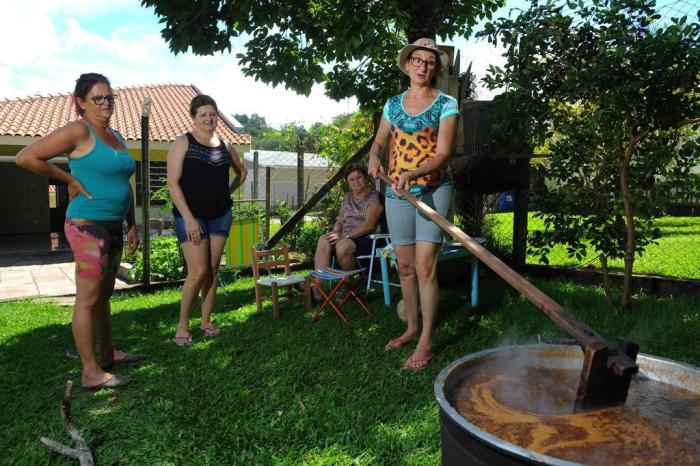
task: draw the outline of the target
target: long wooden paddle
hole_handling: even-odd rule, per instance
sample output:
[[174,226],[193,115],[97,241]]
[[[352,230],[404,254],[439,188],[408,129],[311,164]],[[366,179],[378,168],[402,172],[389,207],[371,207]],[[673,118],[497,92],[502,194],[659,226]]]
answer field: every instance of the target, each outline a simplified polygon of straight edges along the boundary
[[[632,375],[639,370],[635,362],[639,345],[621,339],[616,348],[610,345],[607,340],[590,327],[578,319],[526,279],[425,203],[402,189],[397,192],[439,226],[524,296],[580,344],[584,352],[584,361],[576,397],[577,407],[584,408],[625,401]],[[392,186],[393,182],[385,173],[379,173],[378,178]]]

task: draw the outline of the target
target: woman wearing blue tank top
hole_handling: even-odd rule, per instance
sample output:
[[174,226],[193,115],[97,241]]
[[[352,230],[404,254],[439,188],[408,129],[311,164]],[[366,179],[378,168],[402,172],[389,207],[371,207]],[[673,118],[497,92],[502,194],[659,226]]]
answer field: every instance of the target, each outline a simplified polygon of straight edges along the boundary
[[[76,298],[73,312],[72,329],[82,368],[82,384],[85,389],[94,390],[123,386],[130,382],[130,377],[106,372],[115,364],[139,362],[145,355],[130,354],[117,350],[112,343],[110,299],[114,289],[116,274],[121,259],[123,244],[123,221],[127,221],[128,254],[133,254],[138,245],[133,198],[129,180],[135,169],[135,165],[120,134],[109,126],[116,97],[107,78],[97,72],[80,75],[74,90],[74,100],[80,119],[60,128],[28,146],[17,155],[17,164],[26,169],[67,183],[70,200],[64,229],[74,255],[76,267]],[[65,172],[48,160],[68,153],[71,173]],[[93,330],[97,335],[100,348],[100,364],[95,360]]]
[[[230,193],[245,182],[247,171],[232,145],[221,140],[215,133],[218,121],[218,109],[214,99],[205,95],[198,95],[191,101],[190,112],[193,123],[193,130],[177,138],[167,155],[167,174],[168,186],[174,205],[173,213],[175,230],[185,258],[188,273],[182,291],[179,322],[173,342],[179,346],[186,346],[192,344],[192,336],[189,331],[189,320],[195,297],[201,290],[201,319],[200,328],[204,336],[218,336],[220,329],[212,325],[210,318],[216,293],[218,268],[232,221],[231,210],[232,202]],[[229,182],[229,171],[233,164],[240,177],[235,185]]]

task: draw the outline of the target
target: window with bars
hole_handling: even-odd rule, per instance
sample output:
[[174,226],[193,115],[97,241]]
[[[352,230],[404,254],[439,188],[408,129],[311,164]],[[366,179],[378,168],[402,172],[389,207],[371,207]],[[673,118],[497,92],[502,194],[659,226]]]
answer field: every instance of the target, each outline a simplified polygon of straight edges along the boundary
[[[163,205],[165,201],[157,200],[152,198],[154,192],[167,185],[167,171],[166,162],[150,161],[149,164],[150,171],[149,175],[150,185],[151,205]],[[138,206],[143,205],[141,193],[142,185],[141,162],[136,161],[136,201]]]

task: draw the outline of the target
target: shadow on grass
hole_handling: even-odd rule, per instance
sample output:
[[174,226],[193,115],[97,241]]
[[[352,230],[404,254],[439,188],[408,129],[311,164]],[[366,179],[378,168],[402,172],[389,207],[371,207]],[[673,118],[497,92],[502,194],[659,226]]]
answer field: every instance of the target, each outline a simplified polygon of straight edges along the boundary
[[[219,295],[213,321],[224,330],[218,338],[201,337],[197,311],[191,323],[194,345],[180,348],[171,343],[179,312],[179,290],[173,289],[147,295],[127,294],[114,297],[113,322],[115,341],[120,349],[148,353],[148,361],[138,366],[116,368],[135,379],[129,388],[93,393],[79,392],[74,395],[73,419],[84,432],[100,464],[230,464],[313,463],[336,464],[440,464],[438,408],[433,395],[433,383],[438,372],[456,358],[493,346],[509,334],[525,340],[540,332],[556,330],[546,317],[527,303],[505,291],[507,287],[498,278],[482,280],[480,309],[469,310],[463,287],[443,292],[435,339],[436,359],[422,372],[410,373],[400,370],[412,347],[386,352],[382,346],[405,329],[393,310],[385,308],[379,296],[367,302],[373,313],[367,318],[352,304],[346,306],[352,325],[344,326],[330,311],[318,323],[310,323],[311,312],[300,305],[283,309],[281,319],[275,322],[268,307],[262,314],[256,314],[252,279],[242,279],[229,288],[229,296]],[[0,307],[0,323],[30,312],[35,323],[0,340],[0,366],[3,375],[0,387],[4,403],[0,418],[5,428],[0,433],[2,444],[11,446],[11,463],[37,464],[57,457],[38,446],[40,434],[68,443],[62,428],[58,407],[67,378],[80,381],[79,362],[66,355],[75,351],[70,330],[70,309],[44,304],[16,303]],[[601,297],[585,288],[569,286],[558,292],[562,301],[590,307],[586,315],[605,317],[600,305]],[[612,331],[630,330],[629,320],[617,318],[603,321]],[[546,292],[557,291],[555,282]]]
[[[283,308],[281,320],[274,321],[267,305],[265,313],[256,313],[252,280],[244,279],[230,287],[228,296],[219,294],[213,321],[224,330],[218,338],[205,338],[200,334],[198,310],[191,323],[194,345],[180,348],[171,343],[179,313],[179,289],[167,290],[152,294],[121,294],[112,301],[114,341],[120,349],[148,354],[148,361],[138,366],[117,366],[115,372],[127,374],[135,380],[129,388],[93,393],[75,391],[72,411],[75,424],[83,429],[101,464],[124,463],[296,463],[311,461],[348,463],[364,457],[384,463],[439,463],[439,427],[431,383],[443,365],[462,354],[456,346],[469,326],[465,304],[458,295],[441,318],[436,341],[440,354],[427,370],[412,375],[400,369],[412,348],[386,352],[382,349],[387,340],[403,332],[403,325],[380,299],[367,300],[373,314],[367,318],[353,303],[344,306],[352,325],[343,325],[331,311],[314,324],[302,304]],[[33,312],[36,324],[6,337],[0,348],[1,390],[6,408],[0,416],[7,429],[0,434],[4,444],[14,446],[12,457],[20,463],[34,464],[55,456],[40,448],[37,437],[43,435],[69,443],[62,429],[58,405],[68,378],[79,384],[80,372],[70,329],[71,308],[27,303],[8,304],[5,313]]]

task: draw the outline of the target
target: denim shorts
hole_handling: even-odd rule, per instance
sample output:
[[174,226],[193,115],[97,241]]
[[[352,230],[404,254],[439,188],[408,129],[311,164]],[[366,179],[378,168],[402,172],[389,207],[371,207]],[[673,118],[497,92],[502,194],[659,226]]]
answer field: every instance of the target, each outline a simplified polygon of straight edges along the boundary
[[[392,245],[413,245],[417,241],[421,241],[441,244],[444,234],[439,226],[422,213],[405,199],[395,199],[388,197],[385,200],[387,222]],[[427,191],[421,195],[420,200],[432,208],[444,217],[448,217],[451,210],[453,188],[451,184],[444,184]]]
[[[371,254],[372,250],[372,239],[368,236],[361,236],[363,237],[349,238],[354,244],[356,248],[354,254],[356,256],[363,256]],[[335,244],[332,248],[332,253],[335,254]]]
[[[200,226],[202,240],[208,239],[211,236],[228,237],[232,222],[232,212],[228,209],[225,214],[219,217],[210,219],[200,218],[195,218]],[[174,216],[174,228],[179,242],[182,243],[188,242],[187,232],[186,231],[184,218],[179,216]]]

